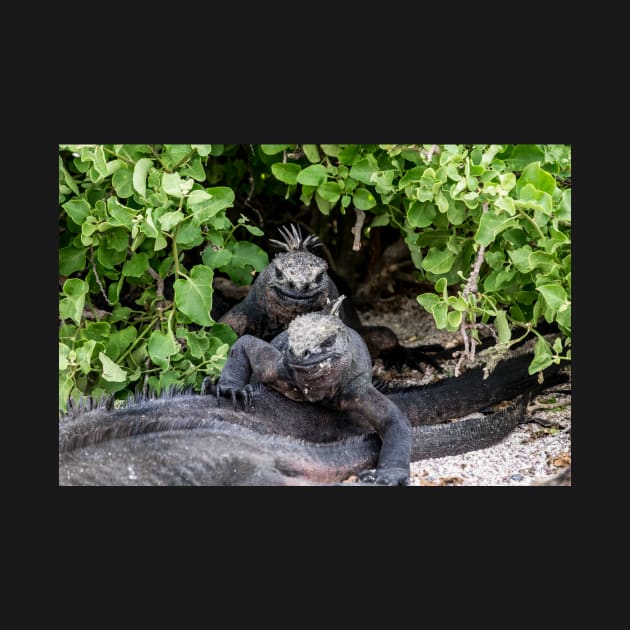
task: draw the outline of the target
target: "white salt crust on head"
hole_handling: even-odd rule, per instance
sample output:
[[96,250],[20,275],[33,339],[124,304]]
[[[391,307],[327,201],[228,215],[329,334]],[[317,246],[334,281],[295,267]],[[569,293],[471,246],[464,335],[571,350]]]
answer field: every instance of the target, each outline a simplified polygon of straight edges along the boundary
[[324,315],[317,313],[309,313],[297,317],[291,322],[288,328],[288,341],[289,347],[294,354],[301,356],[305,350],[311,350],[315,348],[328,338],[333,335],[337,336],[344,333],[344,325],[338,317],[329,315]]
[[316,277],[326,270],[328,266],[325,260],[315,255],[308,252],[291,252],[277,255],[273,261],[277,269],[280,270],[285,280],[292,283],[297,289],[316,283]]

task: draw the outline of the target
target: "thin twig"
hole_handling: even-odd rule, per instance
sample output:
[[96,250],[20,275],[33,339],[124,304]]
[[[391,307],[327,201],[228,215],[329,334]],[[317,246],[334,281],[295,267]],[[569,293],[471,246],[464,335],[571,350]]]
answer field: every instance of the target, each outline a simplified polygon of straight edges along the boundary
[[[466,359],[470,362],[474,361],[477,342],[473,336],[468,339],[467,328],[477,328],[476,322],[469,324],[463,319],[459,329],[462,336],[464,344],[464,350],[455,367],[455,377],[459,376],[461,366]],[[476,258],[475,263],[462,292],[462,296],[465,300],[469,295],[478,293],[478,280],[481,266],[484,260],[485,249],[485,245],[480,245]],[[484,202],[482,206],[482,213],[488,212],[488,202]]]
[[98,274],[94,260],[94,251],[93,246],[90,246],[90,257],[92,269],[97,283],[98,284],[102,294],[108,305],[113,306],[115,305],[108,299],[102,283]]
[[353,251],[359,251],[361,247],[361,233],[365,219],[365,212],[359,209],[355,208],[356,218],[355,224],[351,230],[354,236],[354,241],[352,247]]

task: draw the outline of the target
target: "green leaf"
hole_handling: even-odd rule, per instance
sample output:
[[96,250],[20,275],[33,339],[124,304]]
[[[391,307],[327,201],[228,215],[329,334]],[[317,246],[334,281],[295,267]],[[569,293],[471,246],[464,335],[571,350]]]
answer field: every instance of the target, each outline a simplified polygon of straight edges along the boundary
[[530,163],[538,161],[544,161],[544,151],[537,145],[525,145],[521,144],[515,146],[507,160],[511,169],[517,171],[521,171]]
[[133,176],[131,171],[128,167],[124,167],[117,170],[112,177],[112,184],[118,197],[123,199],[128,198],[133,196],[134,192],[132,181]]
[[428,227],[437,213],[434,204],[430,203],[421,203],[416,201],[412,201],[407,212],[407,218],[410,225],[415,228],[421,228]]
[[182,175],[186,175],[198,182],[204,182],[206,179],[206,173],[202,163],[201,158],[197,157],[192,160],[184,167],[179,170]]
[[327,180],[327,171],[326,167],[320,164],[314,164],[303,169],[297,176],[297,182],[304,185],[318,186]]
[[85,269],[86,259],[86,255],[87,247],[77,248],[70,245],[69,246],[59,249],[59,274],[66,276],[68,276],[75,272]]
[[70,349],[68,346],[60,342],[58,345],[59,350],[58,354],[59,364],[59,370],[60,372],[66,369],[69,365],[68,356]]
[[149,267],[149,259],[147,254],[143,252],[135,254],[128,260],[124,263],[122,271],[122,276],[140,277]]
[[520,176],[516,183],[515,192],[518,197],[521,189],[528,184],[537,190],[553,196],[556,186],[554,177],[545,170],[541,168],[539,161],[526,166]]
[[534,358],[528,367],[528,373],[531,375],[550,366],[552,363],[552,355],[549,344],[543,337],[539,337],[534,349]]
[[497,329],[498,335],[498,340],[500,344],[505,343],[509,341],[511,337],[511,330],[508,323],[507,318],[505,311],[501,309],[497,309],[495,320],[495,325]]
[[525,245],[522,247],[507,251],[510,258],[517,269],[522,273],[529,273],[533,268],[530,259],[533,250],[529,245]]
[[363,188],[358,188],[354,193],[353,198],[353,202],[356,208],[360,210],[368,210],[377,205],[376,199],[374,197],[371,192]]
[[200,223],[204,223],[216,215],[220,211],[233,205],[235,198],[234,191],[228,187],[215,187],[204,190],[193,190],[190,194],[187,200],[187,206],[196,216]]
[[550,274],[558,264],[555,258],[549,254],[541,251],[535,251],[530,254],[529,261],[531,267],[540,269],[543,274]]
[[182,198],[182,189],[181,187],[183,182],[181,176],[177,173],[168,173],[164,172],[162,176],[162,190],[168,194],[175,197]]
[[339,183],[333,181],[329,181],[322,184],[318,187],[317,192],[321,197],[327,201],[332,204],[336,203],[339,199],[341,195],[342,189]]
[[488,167],[493,160],[496,154],[502,151],[502,145],[498,145],[492,144],[485,150],[481,158],[480,162],[481,166]]
[[499,179],[501,187],[505,192],[509,192],[516,184],[516,177],[514,173],[509,172],[509,173],[500,174]]
[[61,318],[67,318],[71,319],[78,325],[80,324],[85,302],[85,297],[89,290],[87,283],[80,279],[76,278],[72,278],[65,281],[63,287],[63,292],[66,297],[59,302],[59,313]]
[[[97,345],[97,342],[93,340],[89,340],[77,348],[76,349],[76,361],[80,369],[82,374],[87,375],[91,370],[92,355]],[[101,349],[103,344],[98,344]]]
[[317,190],[315,193],[315,198],[316,204],[319,210],[322,214],[327,215],[330,213],[330,209],[332,208],[333,204],[329,202],[320,195]]
[[202,255],[202,262],[208,267],[212,269],[223,267],[229,264],[232,258],[232,252],[225,249],[216,249],[212,246],[208,246]]
[[172,169],[183,161],[188,156],[192,153],[192,149],[191,145],[185,144],[163,144],[164,150],[161,156],[161,159],[164,165],[168,169]]
[[398,185],[401,189],[408,185],[412,183],[419,182],[423,176],[425,171],[427,167],[423,165],[419,165],[408,170],[399,181]]
[[302,148],[308,160],[312,163],[316,163],[320,162],[320,155],[316,144],[303,144]]
[[447,199],[441,191],[436,197],[435,200],[439,210],[442,213],[446,213],[449,208],[449,203]]
[[508,228],[514,226],[514,219],[508,216],[502,215],[499,216],[491,212],[486,212],[481,215],[478,228],[475,237],[475,241],[487,247],[491,243],[492,243],[499,233]]
[[547,215],[551,215],[552,211],[552,196],[535,188],[531,184],[527,184],[520,189],[519,194],[519,199],[514,201],[514,206],[518,208],[531,208],[539,211]]
[[462,319],[462,313],[458,310],[448,311],[447,318],[447,322],[448,326],[454,329],[458,329],[460,327]]
[[458,200],[451,199],[448,206],[447,215],[448,221],[453,225],[461,225],[466,218],[468,213],[468,210],[464,203]]
[[368,161],[368,158],[363,158],[352,165],[349,175],[352,178],[364,184],[373,184],[372,175],[380,170],[378,168],[375,164],[373,159]]
[[429,312],[432,312],[434,307],[441,302],[440,297],[434,293],[424,293],[416,297],[419,304]]
[[443,302],[439,302],[433,307],[432,311],[435,321],[437,329],[443,329],[447,327],[448,322],[447,318],[448,308],[447,304]]
[[208,350],[210,345],[209,339],[206,331],[187,331],[185,335],[186,343],[191,355],[196,358],[203,358],[205,354]]
[[245,241],[239,241],[232,246],[233,264],[240,266],[250,266],[260,273],[269,263],[268,254],[258,246],[253,243]]
[[[170,357],[179,351],[179,346],[171,333],[165,334],[157,330],[152,332],[148,340],[147,349],[149,356],[153,362],[164,370],[170,367]],[[176,280],[175,285],[182,280]]]
[[112,225],[118,225],[126,228],[130,230],[133,225],[133,220],[137,213],[138,212],[123,205],[113,196],[107,199],[107,210],[110,216],[114,220],[110,221]]
[[109,174],[106,160],[103,147],[102,145],[97,145],[94,151],[94,167],[97,172],[101,177],[105,177]]
[[274,155],[279,153],[283,151],[291,146],[290,144],[261,144],[260,147],[263,152],[267,155]]
[[340,153],[341,149],[340,145],[334,144],[321,144],[320,146],[324,153],[329,156],[333,157],[337,157]]
[[62,206],[67,213],[76,224],[80,226],[85,220],[90,213],[90,204],[84,199],[73,199],[63,204]]
[[180,223],[185,219],[185,215],[181,211],[177,210],[177,211],[166,212],[160,216],[160,225],[163,230],[169,232],[174,227]]
[[451,269],[456,257],[454,254],[447,249],[442,250],[436,247],[432,247],[428,252],[422,262],[422,268],[432,273],[439,274],[448,273]]
[[100,322],[87,322],[84,329],[81,332],[81,337],[87,340],[92,339],[98,342],[106,342],[111,333],[111,325],[107,322],[104,321]]
[[120,330],[117,330],[112,332],[110,337],[106,343],[106,352],[107,356],[112,358],[115,362],[133,342],[137,337],[137,329],[133,326],[130,325]]
[[71,175],[67,170],[64,165],[61,156],[59,156],[59,168],[61,172],[61,175],[66,184],[76,196],[80,196],[80,191],[75,181]]
[[103,367],[102,378],[109,382],[125,382],[127,377],[126,374],[126,370],[122,368],[113,361],[103,352],[99,352],[99,358]]
[[564,311],[559,311],[556,315],[556,322],[562,327],[568,331],[568,334],[570,334],[572,326],[572,321],[571,316],[572,308],[570,302],[567,307]]
[[543,296],[547,305],[555,311],[558,311],[564,304],[568,303],[568,297],[564,288],[557,284],[546,284],[536,287],[536,288]]
[[486,251],[484,255],[484,259],[487,264],[493,269],[499,270],[503,268],[503,264],[505,259],[503,251]]
[[210,317],[210,313],[212,306],[212,294],[213,270],[204,265],[197,265],[191,270],[189,279],[178,279],[174,281],[175,298],[175,302],[178,309],[187,316],[195,323],[205,326],[210,326],[214,324],[214,320]]
[[187,249],[199,246],[203,243],[204,239],[200,224],[197,218],[197,215],[193,215],[190,220],[184,221],[178,227],[176,239],[176,243]]
[[510,197],[500,197],[494,201],[494,207],[507,212],[511,217],[516,213],[516,209],[514,205],[514,200]]
[[289,185],[296,185],[298,175],[301,171],[301,167],[297,164],[293,163],[285,163],[279,162],[271,165],[271,170],[274,176],[279,180]]
[[556,211],[556,216],[560,219],[567,221],[571,221],[571,189],[567,189],[562,192],[562,196],[558,207]]
[[146,197],[146,182],[147,174],[153,163],[151,159],[147,158],[142,158],[135,164],[133,172],[133,187],[142,197]]
[[389,225],[390,219],[390,215],[386,213],[382,214],[376,215],[369,226],[371,230],[371,228]]
[[204,157],[210,154],[212,150],[212,145],[210,144],[192,144],[190,148],[195,149],[200,156]]

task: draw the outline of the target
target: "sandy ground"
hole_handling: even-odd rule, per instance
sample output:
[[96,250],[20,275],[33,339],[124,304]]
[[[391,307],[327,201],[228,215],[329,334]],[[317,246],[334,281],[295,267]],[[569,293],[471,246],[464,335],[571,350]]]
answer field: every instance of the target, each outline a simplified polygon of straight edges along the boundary
[[[571,457],[571,384],[569,382],[548,389],[534,398],[528,409],[528,415],[546,420],[551,426],[530,423],[519,426],[500,443],[492,447],[459,455],[411,462],[411,484],[416,486],[489,486],[558,485],[571,485],[570,473]],[[391,300],[376,303],[373,310],[359,312],[364,325],[387,325],[397,334],[401,344],[407,346],[436,343],[449,347],[458,344],[458,339],[455,335],[436,328],[432,316],[419,305],[413,296],[396,295]],[[380,360],[375,363],[375,376],[396,384],[424,384],[454,375],[456,360],[441,362],[445,372],[440,373],[431,366],[423,366],[422,372],[405,367],[401,374],[394,370],[384,370]]]

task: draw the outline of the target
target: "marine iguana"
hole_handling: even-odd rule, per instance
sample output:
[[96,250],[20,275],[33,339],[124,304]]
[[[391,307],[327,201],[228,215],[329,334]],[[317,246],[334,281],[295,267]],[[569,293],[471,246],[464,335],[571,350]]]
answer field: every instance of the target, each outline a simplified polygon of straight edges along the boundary
[[[412,433],[410,421],[395,404],[372,385],[372,362],[367,346],[359,334],[340,320],[339,311],[346,296],[342,295],[324,311],[308,313],[295,317],[286,329],[268,342],[249,334],[242,335],[232,346],[215,388],[217,397],[229,393],[235,405],[237,396],[241,396],[247,407],[251,407],[252,383],[260,382],[269,386],[292,400],[318,403],[328,408],[355,412],[365,420],[370,428],[377,431],[383,441],[376,470],[361,472],[360,479],[368,478],[375,483],[387,485],[404,485],[408,484]],[[205,391],[210,384],[207,380],[201,390]]]
[[[321,244],[317,235],[303,237],[299,227],[291,223],[290,229],[283,226],[279,228],[283,240],[270,239],[271,243],[283,251],[277,254],[255,279],[247,296],[218,318],[218,322],[230,325],[239,337],[248,334],[269,341],[288,327],[289,323],[299,315],[320,310],[329,302],[334,302],[340,295],[339,289],[328,272],[328,266],[325,260],[312,251]],[[445,351],[444,347],[436,343],[414,347],[401,346],[395,333],[387,326],[363,326],[357,313],[350,301],[345,300],[340,313],[342,321],[361,334],[373,359],[381,358],[386,366],[395,366],[400,369],[404,363],[417,367],[423,362],[431,364],[437,369],[442,369],[430,353]]]
[[[220,406],[214,396],[185,393],[163,393],[159,399],[135,398],[119,409],[88,399],[72,407],[59,423],[59,485],[309,485],[334,484],[377,463],[381,443],[377,433],[365,433],[352,412],[326,409],[320,405],[294,401],[260,383],[253,390],[254,411],[249,413]],[[528,393],[568,380],[555,365],[548,368],[542,386],[526,371],[533,354],[526,353],[501,362],[486,380],[480,367],[430,385],[412,387],[386,395],[406,414],[412,425],[411,460],[457,454],[487,447],[499,442],[520,423],[532,420],[524,416]],[[465,416],[512,397],[517,402],[489,415],[470,416],[450,422],[444,420]]]

